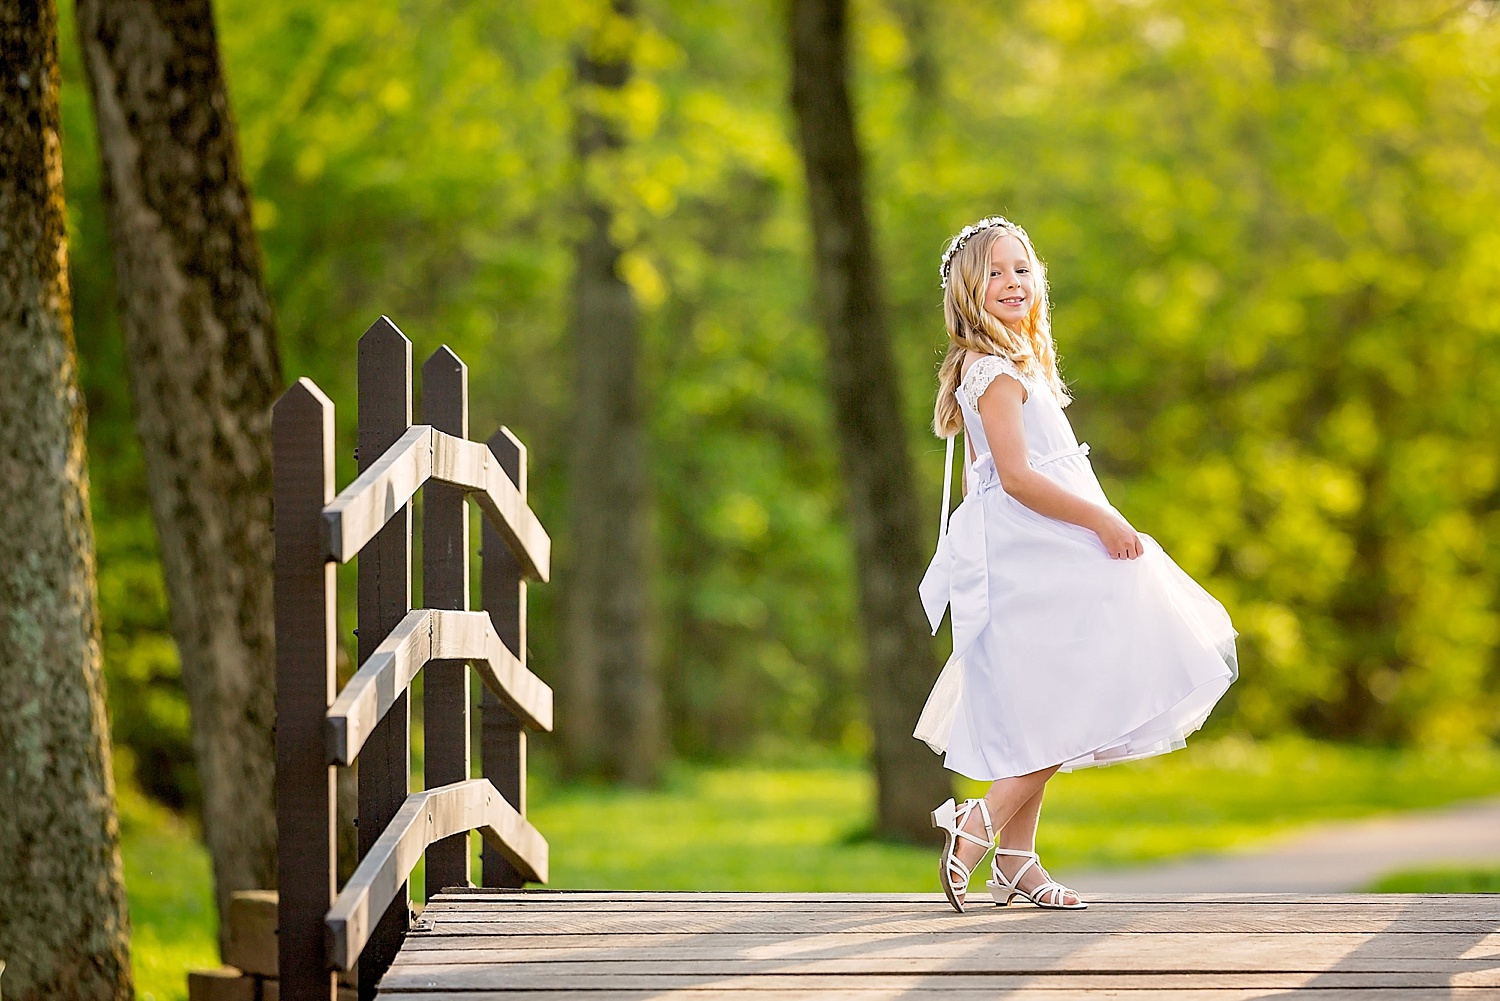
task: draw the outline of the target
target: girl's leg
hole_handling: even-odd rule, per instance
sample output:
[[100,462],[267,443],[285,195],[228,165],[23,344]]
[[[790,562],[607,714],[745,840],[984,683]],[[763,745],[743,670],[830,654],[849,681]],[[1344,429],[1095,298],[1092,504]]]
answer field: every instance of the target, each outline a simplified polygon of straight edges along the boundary
[[[1035,839],[1045,786],[1017,810],[998,832],[997,843],[998,847],[1030,852],[1035,850]],[[1027,862],[1023,857],[1001,855],[996,862],[1007,879],[1014,879],[1014,874]],[[1041,885],[1047,878],[1040,866],[1031,866],[1020,881],[1021,888],[1030,891]],[[1058,902],[1068,905],[1076,904],[1078,900],[1077,894],[1070,891]]]
[[1007,823],[1000,829],[996,840],[999,847],[1033,852],[1041,806],[1045,791],[1045,786],[1015,812]]
[[[1006,829],[1015,815],[1033,799],[1037,800],[1036,806],[1039,811],[1041,793],[1046,783],[1058,768],[1054,766],[1028,774],[996,780],[987,792],[985,798],[993,826],[998,829]],[[971,869],[983,856],[985,848],[961,838],[957,846],[957,854],[960,861]],[[983,822],[977,810],[970,813],[964,829],[983,838]]]

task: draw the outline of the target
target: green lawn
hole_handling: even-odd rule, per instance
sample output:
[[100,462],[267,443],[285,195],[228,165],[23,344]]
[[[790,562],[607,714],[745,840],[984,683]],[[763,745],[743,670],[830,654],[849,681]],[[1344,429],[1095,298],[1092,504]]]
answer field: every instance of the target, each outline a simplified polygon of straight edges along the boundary
[[[661,792],[630,792],[574,787],[537,790],[531,813],[553,846],[553,885],[561,887],[828,890],[925,890],[935,888],[933,851],[877,842],[862,836],[868,826],[873,783],[862,770],[831,765],[790,770],[738,767],[674,769]],[[1198,742],[1183,751],[1147,762],[1061,775],[1050,786],[1038,846],[1046,861],[1059,869],[1129,863],[1244,844],[1309,822],[1436,805],[1463,798],[1500,793],[1500,751],[1420,752],[1347,747],[1299,740],[1257,743],[1228,739]]]
[[[564,888],[792,890],[936,890],[934,851],[880,842],[867,837],[873,786],[866,772],[850,763],[673,767],[660,790],[642,792],[533,781],[530,816],[551,842],[553,886]],[[1186,750],[1156,760],[1060,776],[1051,784],[1039,849],[1054,868],[1118,864],[1240,845],[1309,822],[1430,806],[1476,796],[1500,794],[1500,751],[1426,752],[1356,748],[1291,739],[1260,743],[1226,739],[1198,741]],[[126,788],[121,796],[126,875],[131,901],[138,990],[142,1001],[181,999],[186,966],[213,964],[216,937],[206,857],[190,828]],[[1495,873],[1483,885],[1470,875],[1446,874],[1444,888],[1495,886]],[[1384,889],[1433,889],[1433,873],[1421,883]]]
[[1384,876],[1369,888],[1371,892],[1398,893],[1500,893],[1500,868],[1435,868],[1404,871]]
[[131,915],[132,934],[131,949],[138,1001],[175,1001],[186,998],[185,969],[217,965],[217,917],[212,898],[212,881],[208,856],[195,830],[170,811],[144,798],[117,762],[117,798],[121,827],[123,862]]

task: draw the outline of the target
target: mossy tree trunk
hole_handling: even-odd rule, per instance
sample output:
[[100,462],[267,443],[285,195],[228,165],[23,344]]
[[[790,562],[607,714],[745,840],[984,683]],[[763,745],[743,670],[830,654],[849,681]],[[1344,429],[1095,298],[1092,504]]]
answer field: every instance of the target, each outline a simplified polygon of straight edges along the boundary
[[790,9],[791,95],[804,161],[812,226],[816,308],[826,337],[827,371],[855,544],[878,793],[877,829],[884,835],[915,840],[931,836],[929,812],[951,786],[938,760],[911,732],[939,666],[916,592],[923,568],[916,500],[902,419],[903,409],[888,330],[882,274],[867,209],[863,166],[847,82],[847,0],[792,0]]
[[204,827],[212,862],[222,929],[231,890],[276,887],[274,792],[274,657],[269,410],[282,383],[272,321],[209,0],[77,0],[78,28],[94,101],[128,369],[182,673],[191,711],[195,757],[202,786]]
[[663,744],[660,682],[648,650],[648,516],[646,490],[645,418],[639,389],[641,327],[635,296],[620,272],[622,250],[613,231],[616,166],[627,142],[616,105],[630,77],[635,13],[631,0],[613,0],[579,46],[575,71],[575,150],[582,226],[575,247],[574,301],[570,335],[575,364],[564,670],[559,680],[559,728],[565,764],[569,770],[643,785],[656,779]]
[[56,10],[52,0],[11,0],[0,7],[0,290],[0,954],[7,962],[5,995],[13,1001],[120,1001],[133,997],[128,951],[128,919],[121,869],[107,724],[88,488],[84,409],[72,329],[61,165]]

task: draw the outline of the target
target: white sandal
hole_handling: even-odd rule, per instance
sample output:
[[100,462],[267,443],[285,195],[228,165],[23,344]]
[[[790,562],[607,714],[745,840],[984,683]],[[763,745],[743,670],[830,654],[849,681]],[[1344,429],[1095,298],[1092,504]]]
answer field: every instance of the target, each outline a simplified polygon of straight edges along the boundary
[[[940,879],[948,899],[958,912],[964,912],[964,903],[972,870],[957,858],[958,839],[963,839],[983,845],[986,851],[974,865],[980,864],[993,846],[994,834],[987,805],[983,799],[971,799],[958,806],[951,798],[932,812],[932,826],[944,831],[947,839],[940,861]],[[984,840],[963,829],[975,807],[979,809],[985,832]]]
[[[992,879],[986,884],[998,906],[1007,906],[1014,897],[1021,896],[1039,907],[1049,909],[1086,909],[1088,905],[1071,889],[1053,880],[1040,865],[1037,853],[996,847],[992,863]],[[998,860],[1001,855],[1027,858],[1013,879],[1007,879],[999,867]],[[1019,884],[1024,874],[1034,865],[1046,878],[1045,882],[1030,891],[1020,888]],[[1078,898],[1077,903],[1069,904],[1063,902],[1068,893]]]

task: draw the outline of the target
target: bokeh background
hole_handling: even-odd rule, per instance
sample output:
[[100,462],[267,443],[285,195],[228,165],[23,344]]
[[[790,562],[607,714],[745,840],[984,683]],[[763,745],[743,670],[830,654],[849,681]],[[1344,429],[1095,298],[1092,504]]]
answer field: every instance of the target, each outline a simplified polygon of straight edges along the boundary
[[[1244,843],[1292,824],[1500,793],[1500,228],[1500,14],[1491,3],[1226,0],[855,0],[851,25],[854,94],[922,510],[936,525],[943,448],[927,429],[944,340],[936,262],[953,231],[997,211],[1025,225],[1049,268],[1061,368],[1077,400],[1069,413],[1116,505],[1225,604],[1240,631],[1241,678],[1192,749],[1161,762],[1060,779],[1042,845],[1065,864],[1111,864]],[[931,889],[930,853],[870,840],[869,747],[854,563],[827,394],[781,4],[732,0],[642,0],[632,79],[619,97],[629,139],[615,189],[622,273],[642,310],[649,445],[651,651],[661,676],[672,763],[655,789],[622,789],[554,776],[546,740],[535,741],[533,808],[563,885]],[[564,553],[573,352],[566,335],[577,213],[570,192],[572,53],[596,6],[589,0],[312,3],[307,0],[218,0],[219,36],[287,374],[312,376],[340,405],[340,434],[353,447],[354,340],[379,313],[389,314],[413,340],[418,361],[444,342],[468,361],[475,435],[505,422],[530,445],[532,502]],[[64,153],[76,327],[85,393],[107,675],[141,996],[180,997],[182,967],[214,959],[213,900],[192,819],[200,793],[123,361],[89,96],[67,3],[62,6]],[[552,589],[531,589],[531,663],[544,678],[560,656],[560,621]]]

